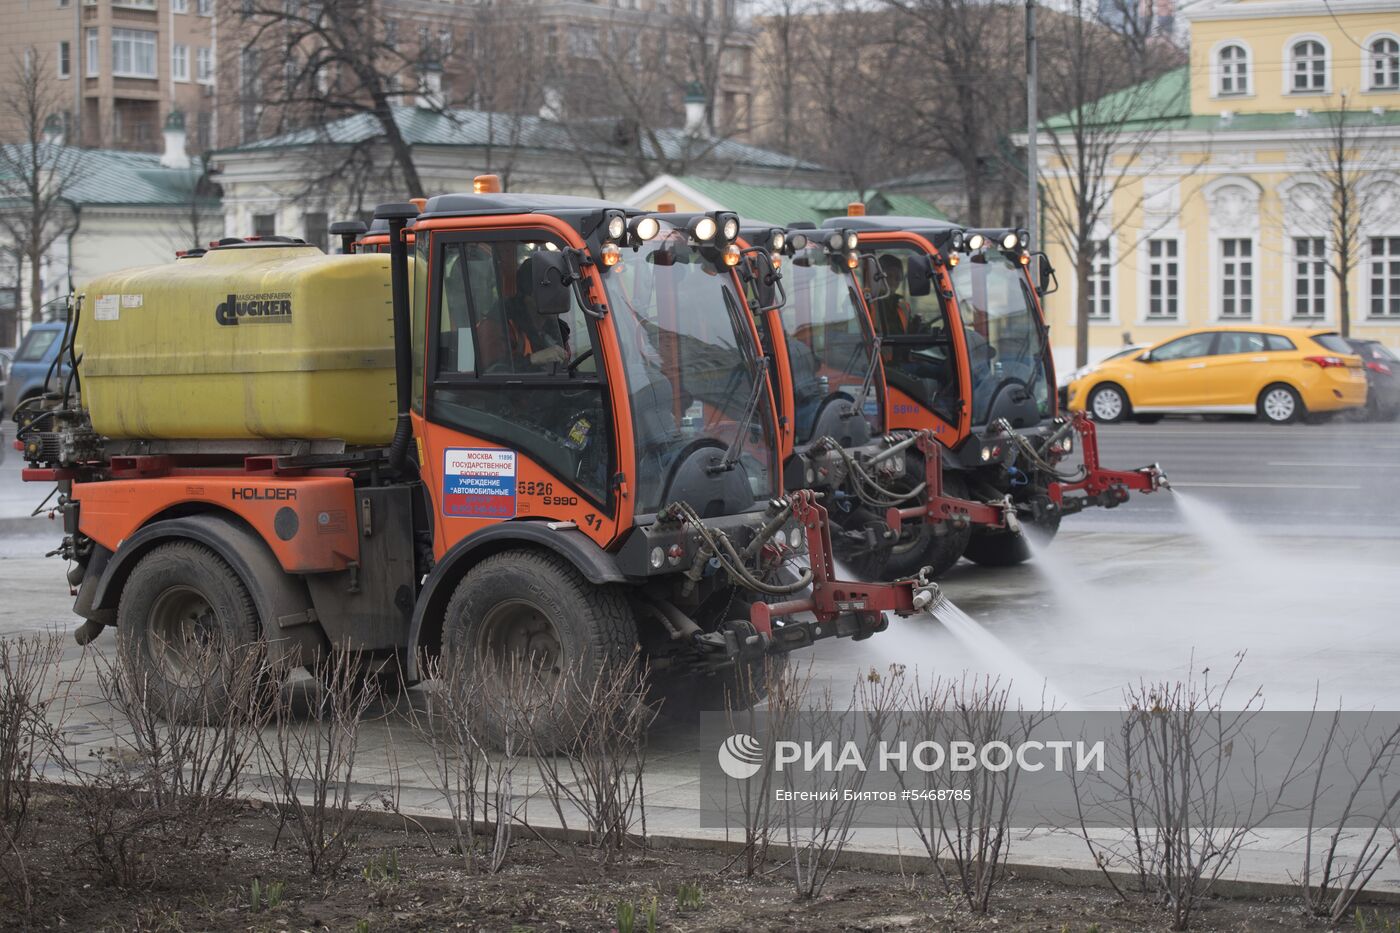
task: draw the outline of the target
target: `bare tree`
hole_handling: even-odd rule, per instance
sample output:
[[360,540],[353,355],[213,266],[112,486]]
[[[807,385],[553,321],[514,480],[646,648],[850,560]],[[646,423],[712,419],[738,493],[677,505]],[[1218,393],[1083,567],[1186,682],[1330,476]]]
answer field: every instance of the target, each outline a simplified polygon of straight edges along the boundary
[[1024,93],[1019,80],[1020,69],[1004,63],[1021,61],[1023,43],[1017,6],[1001,0],[884,0],[899,17],[891,36],[898,53],[898,69],[889,69],[906,81],[912,76],[913,88],[893,89],[905,148],[934,152],[958,165],[965,186],[966,218],[969,223],[985,223],[985,193],[1004,163],[996,158],[999,142],[1024,115]]
[[1320,124],[1316,132],[1307,133],[1299,145],[1299,160],[1304,167],[1306,181],[1291,187],[1288,207],[1290,223],[1323,233],[1323,261],[1338,285],[1339,305],[1338,328],[1343,337],[1350,335],[1351,315],[1351,275],[1364,258],[1364,229],[1375,226],[1388,206],[1367,197],[1367,185],[1377,177],[1377,173],[1400,166],[1395,147],[1371,135],[1376,120],[1369,111],[1349,109],[1349,94],[1342,90],[1337,107],[1311,118]]
[[[28,264],[30,320],[37,323],[43,303],[43,261],[54,245],[77,229],[78,213],[67,196],[82,167],[81,150],[60,144],[56,137],[62,135],[63,98],[54,83],[48,59],[31,46],[13,62],[4,104],[9,124],[15,128],[16,138],[0,143],[0,228],[15,245],[21,262]],[[17,306],[15,319],[6,314],[0,321],[0,345],[12,345],[18,336]]]
[[1091,311],[1090,277],[1103,240],[1113,238],[1141,213],[1144,195],[1140,177],[1166,158],[1157,143],[1174,118],[1187,110],[1187,81],[1163,72],[1180,61],[1180,51],[1164,44],[1150,44],[1146,56],[1138,52],[1132,39],[1096,20],[1083,0],[1074,0],[1070,15],[1049,19],[1042,43],[1041,92],[1047,111],[1059,114],[1042,125],[1039,141],[1049,160],[1041,166],[1044,217],[1049,241],[1058,241],[1071,258],[1076,284],[1076,365],[1087,364]]

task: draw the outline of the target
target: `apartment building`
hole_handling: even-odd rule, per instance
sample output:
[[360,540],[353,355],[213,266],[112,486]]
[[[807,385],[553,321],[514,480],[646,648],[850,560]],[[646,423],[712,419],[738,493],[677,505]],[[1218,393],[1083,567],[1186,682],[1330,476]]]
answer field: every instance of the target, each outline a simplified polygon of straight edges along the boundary
[[[0,16],[7,27],[0,35],[0,61],[13,64],[29,54],[50,70],[56,94],[71,103],[63,112],[69,142],[81,146],[156,152],[163,146],[162,128],[171,111],[184,112],[192,154],[212,146],[217,136],[215,98],[216,69],[214,0],[0,0]],[[13,138],[15,127],[0,125],[0,134]]]

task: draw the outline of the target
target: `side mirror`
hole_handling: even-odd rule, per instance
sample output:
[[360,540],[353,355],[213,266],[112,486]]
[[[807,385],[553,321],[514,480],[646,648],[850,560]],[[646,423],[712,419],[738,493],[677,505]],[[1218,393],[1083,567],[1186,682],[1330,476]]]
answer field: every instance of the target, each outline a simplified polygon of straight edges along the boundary
[[1153,362],[1153,359],[1151,351],[1145,351],[1136,357],[1136,361],[1147,363]]
[[910,297],[927,296],[932,292],[933,272],[930,256],[923,253],[912,253],[906,261],[905,275]]
[[561,251],[540,250],[536,252],[526,260],[522,282],[527,281],[531,284],[531,293],[535,301],[537,312],[542,315],[558,316],[567,313],[570,308],[570,284],[572,280],[565,254]]
[[749,247],[743,251],[744,261],[740,267],[747,282],[750,286],[754,300],[753,313],[763,313],[781,309],[786,303],[786,293],[782,281],[782,272],[774,268],[771,253],[766,249],[759,247]]
[[860,269],[862,282],[868,301],[878,301],[888,297],[892,291],[889,279],[878,262],[878,258],[872,253],[865,253],[860,256]]
[[1058,291],[1058,282],[1055,271],[1044,251],[1034,253],[1032,257],[1036,264],[1037,271],[1036,282],[1036,291],[1041,297]]

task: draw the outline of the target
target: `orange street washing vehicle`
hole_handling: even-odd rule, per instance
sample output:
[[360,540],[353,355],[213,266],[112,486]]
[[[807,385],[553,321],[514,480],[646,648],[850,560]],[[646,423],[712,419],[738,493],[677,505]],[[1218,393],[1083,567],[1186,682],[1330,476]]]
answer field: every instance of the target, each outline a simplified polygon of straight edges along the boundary
[[[502,193],[489,183],[476,192],[381,206],[391,252],[327,256],[314,247],[282,240],[223,241],[197,258],[97,278],[76,299],[72,342],[79,359],[82,396],[55,399],[20,425],[29,481],[57,482],[83,643],[115,625],[122,662],[144,677],[171,716],[197,715],[184,672],[184,647],[256,641],[275,658],[309,660],[333,648],[354,650],[370,675],[395,668],[416,679],[420,654],[444,654],[476,669],[488,659],[516,661],[545,676],[573,667],[584,683],[640,647],[673,712],[755,701],[764,684],[738,691],[740,672],[826,637],[868,637],[937,598],[931,584],[857,584],[836,578],[825,510],[810,491],[781,492],[776,414],[756,332],[738,300],[736,215],[715,211],[679,227],[602,200]],[[404,228],[414,219],[412,258]]]
[[747,222],[740,229],[751,261],[744,266],[748,300],[772,366],[782,426],[785,486],[818,491],[829,508],[836,554],[858,575],[868,579],[892,579],[924,571],[935,579],[959,561],[964,547],[961,531],[974,523],[1015,528],[1019,518],[1008,496],[994,502],[979,502],[953,496],[940,488],[941,470],[929,476],[924,458],[938,447],[928,431],[886,430],[884,416],[887,385],[865,292],[856,273],[861,263],[858,233],[849,229],[817,230],[811,224],[782,227]]
[[[1054,370],[1040,299],[1052,286],[1054,272],[1041,256],[1038,281],[1031,281],[1025,231],[1006,229],[971,229],[954,223],[919,217],[866,216],[858,209],[851,216],[826,219],[821,231],[850,230],[857,233],[866,281],[887,389],[883,409],[885,430],[925,432],[923,467],[931,495],[983,502],[1009,501],[1019,520],[1015,523],[974,521],[952,529],[958,538],[939,546],[960,548],[964,557],[988,565],[1017,564],[1030,556],[1027,532],[1046,542],[1056,534],[1063,516],[1093,506],[1114,507],[1127,500],[1130,491],[1151,492],[1166,486],[1164,472],[1155,464],[1132,470],[1109,470],[1100,465],[1094,426],[1086,416],[1062,417],[1057,410]],[[1083,460],[1077,467],[1068,463],[1077,439]],[[917,510],[901,509],[902,517],[917,518]]]
[[1200,328],[1164,341],[1140,353],[1098,364],[1068,387],[1069,409],[1088,412],[1095,420],[1111,424],[1128,418],[1153,422],[1168,413],[1252,414],[1269,423],[1284,424],[1366,406],[1367,384],[1363,361],[1338,333],[1300,327],[1253,325],[1249,326]]

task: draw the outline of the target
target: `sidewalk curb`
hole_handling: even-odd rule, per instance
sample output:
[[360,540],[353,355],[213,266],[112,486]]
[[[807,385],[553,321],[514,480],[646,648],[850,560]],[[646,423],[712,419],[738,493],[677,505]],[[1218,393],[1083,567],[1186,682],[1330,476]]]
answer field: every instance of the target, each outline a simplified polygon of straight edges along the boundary
[[[928,860],[922,849],[912,849],[907,853],[874,850],[847,846],[836,861],[838,867],[876,872],[898,877],[926,875]],[[1003,862],[1003,870],[1020,879],[1050,882],[1069,886],[1113,890],[1103,873],[1097,869],[1062,865],[1011,861]],[[639,848],[657,851],[674,850],[706,851],[736,857],[743,853],[745,846],[742,842],[712,837],[694,837],[659,833],[629,837]],[[416,827],[435,832],[449,833],[453,831],[453,818],[437,813],[402,807],[399,811],[366,810],[360,818],[379,829],[410,829]],[[1298,884],[1272,881],[1221,879],[1212,886],[1211,895],[1230,899],[1253,900],[1298,898]],[[516,826],[521,831],[547,840],[573,843],[588,842],[586,830],[544,826]],[[1400,905],[1400,891],[1365,890],[1356,900],[1357,905]],[[1111,871],[1114,882],[1125,892],[1138,880],[1131,873]],[[790,855],[785,845],[769,844],[769,859],[782,860]],[[479,823],[479,832],[494,832],[494,823]],[[955,871],[953,862],[943,859],[945,868]]]

